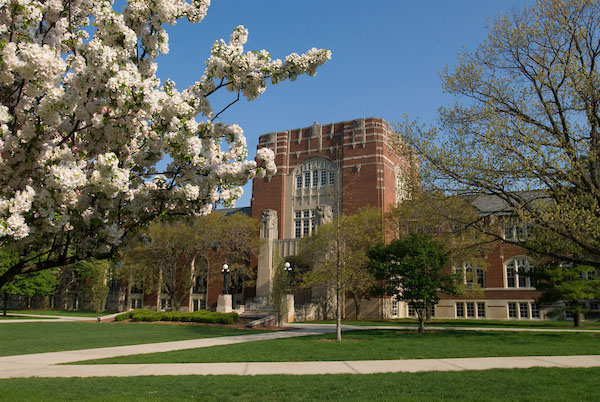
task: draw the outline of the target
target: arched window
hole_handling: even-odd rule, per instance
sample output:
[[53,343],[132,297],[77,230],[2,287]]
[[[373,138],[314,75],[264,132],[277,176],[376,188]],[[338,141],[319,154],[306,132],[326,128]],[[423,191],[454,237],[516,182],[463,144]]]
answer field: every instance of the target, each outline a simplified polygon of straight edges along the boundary
[[297,167],[294,173],[295,177],[295,185],[296,189],[309,189],[322,187],[335,184],[336,177],[335,168],[335,164],[330,160],[323,158],[310,158]]
[[296,192],[295,194],[296,198],[291,211],[291,216],[292,230],[290,234],[292,238],[301,238],[312,234],[315,230],[318,222],[316,212],[318,206],[323,205],[330,205],[335,196],[335,186],[337,178],[337,165],[332,161],[323,157],[311,157],[301,162],[293,172],[293,183]]
[[534,264],[528,257],[515,257],[510,259],[504,264],[505,284],[507,288],[533,288],[537,285],[535,279],[531,277],[529,273],[532,271]]
[[466,288],[473,288],[473,284],[478,284],[481,288],[485,288],[485,271],[481,268],[476,267],[466,262],[456,267],[455,266],[454,271],[461,274],[462,278],[462,282],[464,283]]

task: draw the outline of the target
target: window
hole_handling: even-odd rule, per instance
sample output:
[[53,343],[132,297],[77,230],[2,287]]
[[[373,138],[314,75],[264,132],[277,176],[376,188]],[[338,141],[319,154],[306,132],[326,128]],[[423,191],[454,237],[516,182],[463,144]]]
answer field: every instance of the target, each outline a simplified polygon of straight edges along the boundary
[[329,175],[329,185],[334,185],[335,183],[335,174],[334,172],[330,172]]
[[477,305],[477,314],[478,318],[485,318],[486,314],[485,303],[481,302],[478,302]]
[[536,303],[532,303],[530,304],[531,312],[531,318],[540,318],[540,313],[537,307]]
[[532,288],[536,286],[536,280],[527,274],[533,269],[533,264],[526,258],[515,258],[510,260],[505,264],[506,282],[506,287],[511,288]]
[[456,305],[456,317],[463,317],[465,316],[464,311],[464,303],[462,302],[457,302]]
[[328,172],[331,185],[331,180],[335,178],[335,165],[329,160],[322,158],[318,158],[316,159],[312,158],[307,160],[295,170],[296,186],[297,189],[303,188],[315,188],[320,186],[324,186],[327,184]]
[[391,316],[394,317],[398,317],[398,302],[396,299],[392,299],[391,308]]
[[528,303],[519,303],[519,318],[523,319],[527,319],[529,318]]
[[301,210],[299,211],[295,211],[294,218],[294,238],[300,238],[306,236],[312,233],[316,228],[316,210]]
[[527,239],[531,231],[527,224],[521,220],[517,218],[508,218],[503,223],[503,236],[505,240],[514,241],[523,241]]
[[416,311],[413,305],[409,304],[408,305],[408,316],[411,317],[415,317],[416,315]]
[[435,304],[431,304],[429,305],[430,311],[430,317],[435,317]]
[[196,294],[201,293],[205,293],[207,288],[207,278],[205,274],[203,273],[199,273],[195,278],[195,279],[192,292]]
[[508,317],[511,318],[518,318],[517,315],[517,303],[508,303]]
[[466,286],[466,288],[473,288],[473,284],[478,284],[481,288],[485,288],[485,274],[483,269],[475,267],[468,263],[463,263],[462,265],[454,268],[454,271],[462,274],[462,281]]
[[466,305],[467,317],[472,318],[476,317],[475,316],[475,310],[474,303],[472,302],[467,302]]

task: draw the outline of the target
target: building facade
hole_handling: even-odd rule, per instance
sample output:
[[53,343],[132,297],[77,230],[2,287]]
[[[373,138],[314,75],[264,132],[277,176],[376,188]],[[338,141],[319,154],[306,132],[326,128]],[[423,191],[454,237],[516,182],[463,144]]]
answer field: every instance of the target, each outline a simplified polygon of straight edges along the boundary
[[[273,256],[275,252],[282,257],[296,255],[298,240],[311,234],[317,226],[339,213],[350,214],[365,206],[375,206],[386,213],[408,196],[407,185],[408,161],[398,156],[393,148],[394,134],[389,124],[381,118],[365,118],[321,125],[315,122],[313,126],[260,135],[258,148],[269,147],[274,153],[278,172],[272,178],[254,179],[251,208],[251,216],[263,222],[262,236],[268,240],[258,260],[256,296],[268,300],[270,283],[273,273]],[[513,242],[497,241],[486,255],[484,267],[471,266],[468,261],[453,269],[463,273],[466,288],[476,283],[479,290],[459,296],[442,295],[439,303],[431,308],[430,314],[436,318],[501,319],[536,320],[546,318],[546,312],[539,309],[535,302],[540,293],[536,290],[534,280],[525,274],[536,264],[515,241],[525,240],[528,226],[516,220],[504,219],[511,214],[498,198],[482,195],[472,202],[479,214],[487,216],[489,220],[502,219],[509,223],[503,229],[502,237]],[[369,298],[361,303],[361,318],[395,318],[414,317],[415,313],[407,304],[388,298]],[[296,319],[318,318],[308,306],[296,305]],[[353,302],[348,298],[345,308],[346,316],[354,316]]]

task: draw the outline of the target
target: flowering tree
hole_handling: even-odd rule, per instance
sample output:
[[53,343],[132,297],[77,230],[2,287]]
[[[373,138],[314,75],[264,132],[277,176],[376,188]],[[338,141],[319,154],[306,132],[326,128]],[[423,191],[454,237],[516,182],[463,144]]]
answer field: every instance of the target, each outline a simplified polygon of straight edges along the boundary
[[[221,88],[233,92],[236,101],[242,96],[251,101],[265,90],[267,78],[276,83],[306,73],[314,76],[317,67],[330,58],[330,51],[311,49],[305,55],[291,54],[284,61],[271,59],[266,50],[243,53],[248,31],[241,26],[235,28],[228,43],[222,40],[215,42],[201,79],[181,92],[170,79],[161,85],[156,76],[156,56],[168,52],[168,36],[163,25],[174,24],[182,17],[197,24],[206,14],[210,0],[130,0],[121,12],[115,12],[111,0],[4,0],[0,5],[0,244],[18,248],[21,258],[0,277],[0,288],[15,275],[64,265],[92,257],[105,258],[139,226],[165,214],[206,214],[217,201],[229,205],[241,195],[240,186],[252,178],[274,173],[273,153],[265,148],[259,150],[256,161],[247,161],[246,141],[240,126],[215,121],[222,111],[214,113],[208,98]],[[156,172],[156,164],[167,155],[173,160],[164,171]]]

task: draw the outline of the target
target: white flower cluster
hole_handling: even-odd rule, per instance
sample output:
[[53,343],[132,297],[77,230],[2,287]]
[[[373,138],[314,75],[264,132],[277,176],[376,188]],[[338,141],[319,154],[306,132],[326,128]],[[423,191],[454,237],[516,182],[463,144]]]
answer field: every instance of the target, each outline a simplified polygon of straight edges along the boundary
[[[274,83],[287,79],[293,80],[300,74],[314,75],[317,67],[331,58],[329,51],[312,49],[304,55],[292,54],[283,60],[272,60],[267,51],[243,51],[249,33],[242,26],[235,28],[228,42],[216,41],[199,82],[180,92],[170,80],[161,85],[156,76],[156,56],[169,50],[166,27],[184,17],[193,23],[201,21],[207,13],[210,0],[129,0],[123,10],[115,11],[113,0],[0,0],[0,242],[43,251],[66,240],[74,251],[86,256],[108,250],[122,241],[123,236],[142,224],[167,213],[203,214],[211,211],[214,203],[233,204],[241,194],[240,187],[253,177],[275,174],[274,154],[268,149],[259,150],[256,161],[248,161],[246,141],[242,128],[235,124],[216,123],[208,97],[217,90],[226,89],[252,100],[264,92],[268,77]],[[156,164],[167,154],[174,160],[163,172],[156,172]]]

